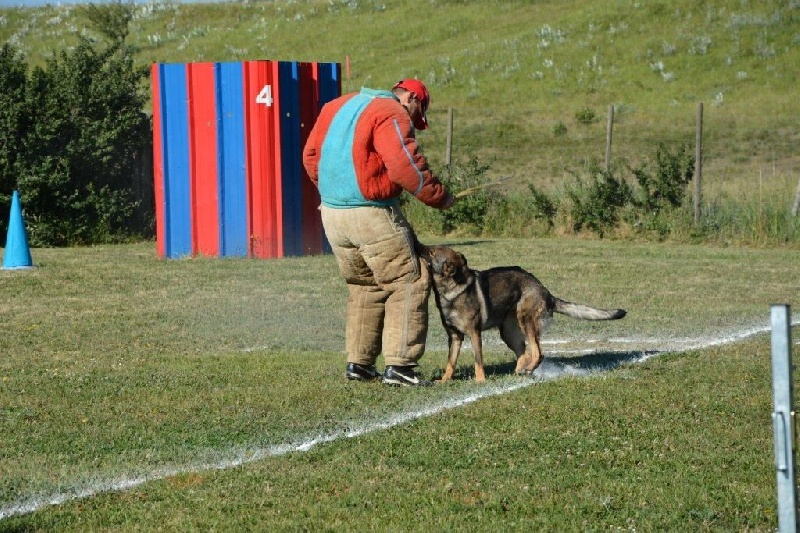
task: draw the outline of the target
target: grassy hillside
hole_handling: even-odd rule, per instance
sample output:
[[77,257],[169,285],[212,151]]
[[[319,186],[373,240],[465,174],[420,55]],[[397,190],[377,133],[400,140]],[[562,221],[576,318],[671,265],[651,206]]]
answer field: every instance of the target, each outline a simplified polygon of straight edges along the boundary
[[[184,4],[161,2],[137,6],[131,39],[140,49],[141,62],[239,61],[257,59],[350,62],[350,70],[344,72],[343,87],[347,92],[363,85],[385,88],[401,77],[418,76],[431,85],[433,129],[419,136],[434,165],[443,163],[447,107],[454,107],[454,157],[463,159],[475,153],[498,174],[513,176],[511,183],[555,184],[590,161],[604,159],[607,108],[615,105],[614,160],[636,162],[652,155],[657,142],[694,142],[696,105],[705,103],[705,171],[710,187],[723,183],[734,196],[748,193],[734,184],[774,178],[793,192],[797,167],[798,113],[795,90],[800,64],[800,5],[786,0],[719,0],[706,2],[631,0],[488,1],[334,0],[279,1]],[[16,44],[35,65],[58,49],[72,45],[78,33],[91,33],[77,6],[0,9],[0,39]],[[596,119],[584,125],[575,116],[588,110]]]

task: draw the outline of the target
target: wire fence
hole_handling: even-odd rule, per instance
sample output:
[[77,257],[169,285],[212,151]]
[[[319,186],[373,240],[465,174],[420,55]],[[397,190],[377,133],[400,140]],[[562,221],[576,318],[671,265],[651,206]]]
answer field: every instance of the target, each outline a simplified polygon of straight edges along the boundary
[[[489,166],[493,174],[512,177],[519,183],[529,182],[543,186],[553,185],[593,164],[615,167],[638,166],[652,159],[660,143],[673,150],[683,145],[690,153],[695,154],[698,129],[697,102],[650,110],[621,105],[580,109],[570,113],[531,109],[499,112],[480,107],[460,107],[431,110],[428,115],[432,128],[420,134],[420,143],[434,166],[476,157]],[[797,176],[800,163],[798,148],[800,141],[800,112],[795,108],[780,114],[766,115],[756,109],[743,111],[712,104],[702,106],[702,176],[710,183],[792,176]],[[612,113],[614,118],[610,128],[608,118]]]

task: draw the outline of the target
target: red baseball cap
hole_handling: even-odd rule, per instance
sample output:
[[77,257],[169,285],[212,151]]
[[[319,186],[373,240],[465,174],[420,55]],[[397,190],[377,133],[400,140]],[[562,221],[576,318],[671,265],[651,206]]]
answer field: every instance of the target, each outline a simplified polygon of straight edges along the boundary
[[428,125],[426,114],[430,101],[430,95],[425,85],[420,81],[416,79],[405,79],[396,83],[393,88],[403,88],[416,94],[420,101],[422,109],[422,117],[414,123],[414,127],[418,130],[423,130],[427,129]]

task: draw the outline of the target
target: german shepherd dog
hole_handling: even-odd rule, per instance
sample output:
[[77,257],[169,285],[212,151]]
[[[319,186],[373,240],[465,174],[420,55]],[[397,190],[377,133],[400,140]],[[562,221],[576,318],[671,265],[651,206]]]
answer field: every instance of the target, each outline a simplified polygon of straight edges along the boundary
[[621,309],[604,310],[565,301],[551,294],[535,276],[517,266],[497,267],[482,271],[472,270],[462,254],[446,246],[427,246],[417,243],[417,253],[430,267],[435,299],[445,329],[449,337],[449,354],[442,382],[452,378],[464,337],[469,334],[475,357],[475,381],[485,381],[481,336],[482,331],[497,327],[502,339],[517,357],[516,374],[531,374],[543,361],[540,343],[541,320],[551,318],[554,312],[585,320],[612,320],[624,318],[626,311]]

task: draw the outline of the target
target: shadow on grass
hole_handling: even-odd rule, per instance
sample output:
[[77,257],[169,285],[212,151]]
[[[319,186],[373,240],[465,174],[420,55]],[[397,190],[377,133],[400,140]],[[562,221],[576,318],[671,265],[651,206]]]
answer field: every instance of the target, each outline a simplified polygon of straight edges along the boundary
[[458,240],[447,242],[441,243],[445,246],[451,247],[455,249],[457,248],[464,247],[481,245],[492,241],[482,240],[474,240]]
[[[579,355],[566,357],[552,356],[545,356],[542,362],[533,374],[532,378],[547,379],[553,379],[563,376],[580,376],[608,372],[625,365],[638,363],[667,352],[656,350],[631,350],[627,351],[600,351]],[[501,363],[487,364],[485,370],[487,376],[496,376],[513,375],[516,367],[516,360]],[[459,359],[460,363],[454,374],[453,379],[460,380],[467,380],[474,379],[474,363],[468,358],[465,362],[462,355]],[[441,370],[434,375],[434,379],[440,378],[444,370]]]

